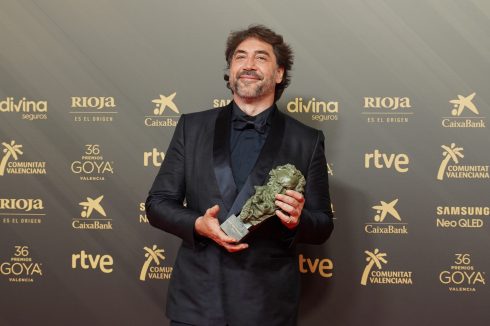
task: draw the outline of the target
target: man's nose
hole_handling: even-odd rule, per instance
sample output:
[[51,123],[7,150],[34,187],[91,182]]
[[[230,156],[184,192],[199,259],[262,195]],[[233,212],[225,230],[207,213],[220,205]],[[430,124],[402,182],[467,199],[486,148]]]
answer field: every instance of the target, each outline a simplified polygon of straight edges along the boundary
[[256,62],[254,57],[249,57],[245,62],[244,69],[249,70],[255,70],[256,68]]

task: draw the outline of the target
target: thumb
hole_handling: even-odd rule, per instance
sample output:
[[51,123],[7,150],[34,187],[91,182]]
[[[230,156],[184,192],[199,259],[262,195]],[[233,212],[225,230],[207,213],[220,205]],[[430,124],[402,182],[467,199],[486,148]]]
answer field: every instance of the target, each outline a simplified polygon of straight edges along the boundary
[[206,214],[212,217],[215,218],[218,213],[219,213],[220,209],[219,205],[215,204],[217,205],[215,205],[207,210]]

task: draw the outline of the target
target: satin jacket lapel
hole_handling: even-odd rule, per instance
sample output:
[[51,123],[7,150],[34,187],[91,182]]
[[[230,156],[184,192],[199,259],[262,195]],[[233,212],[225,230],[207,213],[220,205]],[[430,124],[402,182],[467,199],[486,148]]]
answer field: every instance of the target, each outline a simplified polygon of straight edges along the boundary
[[241,209],[247,200],[254,194],[255,190],[254,186],[259,186],[264,184],[270,171],[274,166],[274,162],[283,140],[285,127],[285,120],[283,114],[275,107],[274,115],[272,118],[271,129],[263,146],[256,163],[252,171],[234,202],[230,210],[230,214],[237,214]]
[[222,196],[225,205],[228,211],[230,209],[237,195],[237,190],[231,167],[230,148],[230,130],[232,110],[232,101],[226,108],[222,108],[217,118],[215,126],[213,148],[214,170],[218,186]]

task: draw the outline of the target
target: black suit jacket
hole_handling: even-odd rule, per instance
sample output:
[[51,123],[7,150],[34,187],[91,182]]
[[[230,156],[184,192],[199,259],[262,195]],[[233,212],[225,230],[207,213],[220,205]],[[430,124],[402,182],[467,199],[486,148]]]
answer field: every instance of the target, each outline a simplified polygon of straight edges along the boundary
[[[295,246],[297,242],[321,244],[328,238],[333,228],[326,162],[324,152],[324,137],[322,132],[304,125],[275,109],[270,130],[257,162],[240,193],[237,192],[230,164],[230,134],[232,103],[225,107],[181,116],[163,163],[151,189],[145,206],[150,225],[180,237],[183,241],[178,253],[169,286],[166,313],[170,319],[197,325],[218,325],[226,323],[230,325],[295,325],[299,296],[299,273]],[[293,232],[283,226],[277,217],[271,217],[245,240],[250,248],[236,253],[230,253],[209,239],[196,236],[194,229],[195,220],[216,203],[221,207],[218,218],[222,222],[233,213],[238,213],[247,199],[253,195],[255,185],[263,185],[267,180],[268,172],[275,166],[293,163],[306,177],[305,204],[299,225]]]

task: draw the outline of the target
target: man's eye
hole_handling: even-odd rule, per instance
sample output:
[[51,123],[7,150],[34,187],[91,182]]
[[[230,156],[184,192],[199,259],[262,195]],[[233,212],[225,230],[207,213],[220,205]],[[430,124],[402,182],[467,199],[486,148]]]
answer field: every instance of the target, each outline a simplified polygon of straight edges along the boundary
[[245,58],[245,56],[243,55],[238,55],[236,56],[235,57],[236,61],[237,60]]
[[264,61],[266,61],[267,58],[264,56],[259,56],[258,58],[257,56],[257,60]]

